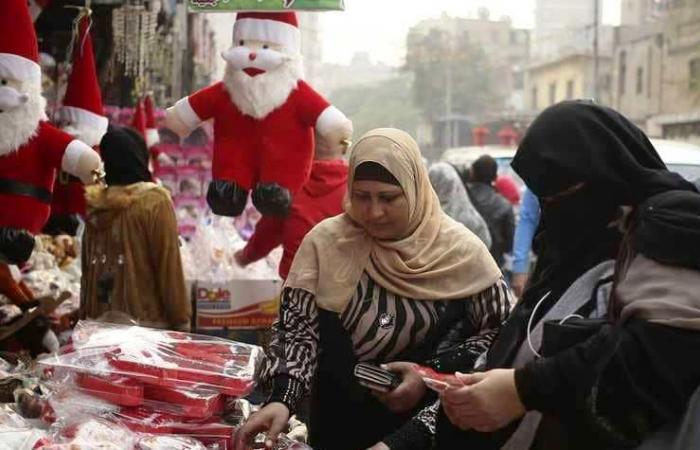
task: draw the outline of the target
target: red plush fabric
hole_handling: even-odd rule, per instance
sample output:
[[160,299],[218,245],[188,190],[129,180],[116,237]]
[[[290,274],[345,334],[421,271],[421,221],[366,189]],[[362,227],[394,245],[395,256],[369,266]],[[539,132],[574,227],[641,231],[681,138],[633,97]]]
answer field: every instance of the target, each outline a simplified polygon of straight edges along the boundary
[[85,192],[83,183],[78,180],[71,178],[67,183],[57,179],[54,185],[53,200],[51,207],[51,216],[58,215],[72,215],[77,214],[84,218],[86,211],[86,205]]
[[188,98],[190,105],[201,121],[214,118],[214,134],[213,178],[233,182],[246,189],[251,189],[259,182],[276,182],[294,193],[306,182],[312,164],[314,138],[313,129],[320,114],[330,105],[306,83],[300,80],[298,86],[290,95],[285,104],[260,120],[245,115],[233,104],[223,83],[219,82],[197,92]]
[[[56,171],[60,170],[65,149],[74,138],[59,130],[47,122],[40,122],[38,132],[28,143],[11,153],[0,157],[0,178],[29,184],[52,192]],[[40,232],[49,216],[50,206],[33,197],[18,195],[11,195],[0,193],[0,227],[11,227],[24,229],[35,235]]]
[[79,26],[80,29],[79,38],[75,45],[73,54],[72,67],[69,77],[63,102],[63,106],[69,106],[83,109],[98,115],[104,114],[101,92],[97,75],[96,70],[92,40],[89,30],[89,18],[83,18]]
[[286,278],[297,250],[306,234],[317,224],[325,219],[343,213],[343,199],[347,189],[348,167],[344,160],[336,161],[314,161],[309,180],[295,197],[289,214],[286,219],[263,216],[257,224],[255,231],[244,250],[244,257],[250,261],[255,261],[264,257],[278,245],[283,244],[283,255],[279,268],[279,273],[282,278]]
[[498,176],[494,184],[495,189],[509,201],[513,205],[518,205],[520,201],[520,193],[517,185],[508,175],[502,175]]

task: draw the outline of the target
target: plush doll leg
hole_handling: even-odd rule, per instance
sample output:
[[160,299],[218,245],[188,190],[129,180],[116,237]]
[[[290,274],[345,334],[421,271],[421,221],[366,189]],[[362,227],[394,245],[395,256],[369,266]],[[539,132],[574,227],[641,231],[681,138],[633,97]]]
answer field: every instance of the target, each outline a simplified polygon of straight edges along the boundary
[[263,215],[280,216],[286,216],[291,205],[293,195],[305,184],[308,179],[313,157],[313,131],[310,127],[307,133],[296,136],[270,136],[260,158],[260,182],[256,185],[253,195],[253,201],[256,207]]
[[5,227],[0,227],[0,263],[20,264],[28,260],[34,248],[35,242],[33,236],[26,231],[21,229]]
[[291,206],[292,197],[290,191],[276,183],[258,183],[255,188],[252,195],[252,199],[253,203],[260,213],[265,216],[286,217]]
[[213,213],[220,216],[235,217],[240,215],[243,211],[247,202],[248,190],[241,187],[233,182],[222,180],[213,180],[209,186],[207,194],[207,201]]
[[[223,141],[222,145],[214,153],[212,164],[213,181],[210,183],[207,195],[207,201],[214,214],[230,217],[239,216],[246,207],[248,193],[254,184],[258,157],[258,153],[252,143],[240,142],[236,143]],[[221,147],[230,151],[220,151]]]

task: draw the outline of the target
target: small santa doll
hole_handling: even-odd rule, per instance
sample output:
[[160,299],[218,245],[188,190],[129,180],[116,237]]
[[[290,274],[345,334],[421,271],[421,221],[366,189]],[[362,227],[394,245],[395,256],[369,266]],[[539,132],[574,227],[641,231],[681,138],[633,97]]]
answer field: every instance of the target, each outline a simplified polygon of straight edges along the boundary
[[0,18],[0,206],[0,261],[16,264],[28,260],[34,246],[33,234],[40,232],[49,216],[53,187],[57,171],[62,169],[88,183],[92,181],[94,174],[101,169],[100,156],[89,146],[46,122],[45,101],[41,94],[41,77],[37,41],[26,0],[5,0]]
[[225,79],[179,101],[167,111],[166,126],[182,136],[187,135],[203,121],[214,118],[214,133],[213,180],[208,188],[207,200],[214,214],[226,216],[239,216],[245,207],[248,193],[252,188],[253,203],[263,215],[283,216],[287,214],[292,196],[308,179],[313,156],[314,130],[331,145],[343,145],[352,136],[352,124],[344,115],[302,80],[302,58],[300,52],[300,33],[295,12],[274,13],[238,13],[233,29],[233,46],[222,54],[226,62]]
[[[86,15],[80,19],[78,38],[74,44],[72,65],[62,106],[55,112],[54,123],[67,133],[96,149],[108,128],[108,119],[105,117],[94,57],[92,41],[90,33],[90,18]],[[86,215],[86,205],[84,187],[80,179],[61,171],[54,185],[53,199],[50,219],[44,231],[50,234],[64,234],[75,235],[79,222],[78,218]]]

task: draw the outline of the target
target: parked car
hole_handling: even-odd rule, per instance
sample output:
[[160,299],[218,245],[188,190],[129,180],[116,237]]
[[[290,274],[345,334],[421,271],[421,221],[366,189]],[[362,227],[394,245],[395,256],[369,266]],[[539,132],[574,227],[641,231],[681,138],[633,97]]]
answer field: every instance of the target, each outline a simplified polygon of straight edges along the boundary
[[[507,175],[513,178],[522,190],[526,185],[513,170],[510,165],[517,149],[517,147],[493,146],[471,146],[448,149],[441,155],[441,160],[451,164],[461,171],[467,170],[476,159],[485,154],[492,156],[497,162],[499,166],[499,175]],[[650,139],[653,145],[670,170],[678,173],[688,180],[693,181],[700,179],[700,146],[688,143],[662,139]]]

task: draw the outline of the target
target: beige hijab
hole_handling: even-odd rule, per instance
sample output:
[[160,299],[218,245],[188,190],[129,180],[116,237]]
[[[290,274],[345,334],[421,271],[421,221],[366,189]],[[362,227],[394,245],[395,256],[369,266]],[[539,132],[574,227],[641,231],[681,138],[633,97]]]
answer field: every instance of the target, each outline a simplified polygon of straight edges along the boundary
[[398,240],[378,240],[373,238],[352,218],[350,198],[345,201],[345,213],[320,223],[305,238],[296,255],[284,287],[300,288],[314,294],[318,305],[327,310],[341,313],[351,298],[362,275],[365,270],[374,281],[393,293],[408,298],[426,300],[446,300],[466,298],[482,291],[497,282],[502,274],[482,241],[462,225],[449,218],[441,209],[439,201],[431,185],[417,144],[406,132],[386,128],[369,131],[354,145],[350,159],[349,191],[351,191],[355,169],[363,162],[374,162],[380,164],[398,180],[408,200],[410,217],[405,237]]

